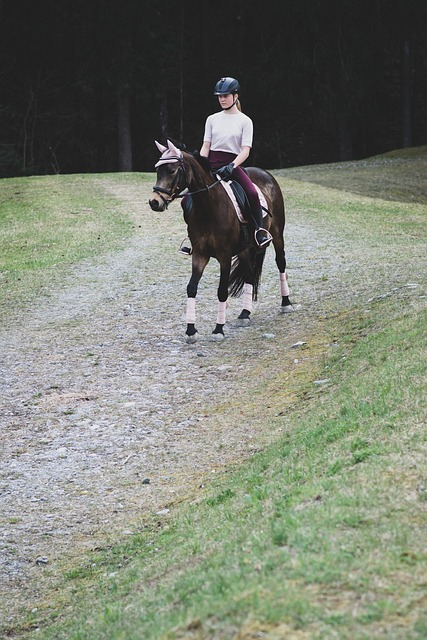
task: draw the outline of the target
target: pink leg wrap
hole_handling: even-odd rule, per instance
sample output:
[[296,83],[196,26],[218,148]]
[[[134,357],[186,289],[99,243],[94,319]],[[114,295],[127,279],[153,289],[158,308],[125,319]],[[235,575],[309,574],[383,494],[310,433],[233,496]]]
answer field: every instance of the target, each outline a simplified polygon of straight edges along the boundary
[[226,313],[227,303],[226,301],[224,302],[218,302],[218,306],[217,323],[218,324],[224,325],[225,323]]
[[243,308],[249,311],[250,312],[252,312],[253,304],[252,293],[253,295],[253,287],[251,284],[245,283],[243,287]]
[[285,271],[284,273],[280,273],[281,295],[284,296],[289,296],[290,290],[289,292],[289,287],[287,282],[288,278],[287,272]]
[[187,305],[186,320],[187,324],[195,324],[196,318],[196,299],[194,298],[187,298]]

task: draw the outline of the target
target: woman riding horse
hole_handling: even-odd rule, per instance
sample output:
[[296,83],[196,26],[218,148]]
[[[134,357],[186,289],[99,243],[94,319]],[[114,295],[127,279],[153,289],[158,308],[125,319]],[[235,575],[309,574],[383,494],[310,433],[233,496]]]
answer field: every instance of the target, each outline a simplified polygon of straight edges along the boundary
[[[208,159],[213,173],[228,181],[232,179],[239,183],[244,190],[248,199],[255,228],[255,241],[259,247],[267,247],[272,238],[269,232],[263,228],[263,213],[259,198],[258,193],[253,183],[241,166],[249,156],[252,147],[253,135],[253,124],[251,119],[241,111],[239,96],[240,86],[238,81],[231,77],[223,77],[215,84],[214,95],[218,96],[218,100],[222,110],[211,115],[206,120],[203,144],[200,151],[200,155]],[[188,255],[192,251],[187,247],[181,247],[180,252]]]
[[[241,326],[249,325],[253,299],[256,300],[266,248],[259,248],[246,232],[241,229],[246,226],[239,219],[232,201],[223,186],[223,181],[218,181],[196,155],[181,150],[168,139],[167,146],[155,142],[162,155],[156,165],[157,181],[149,202],[152,211],[162,212],[187,189],[191,204],[186,215],[189,237],[192,244],[192,274],[187,286],[187,343],[194,343],[199,335],[196,328],[196,299],[199,283],[205,268],[211,258],[215,258],[220,264],[220,278],[217,292],[218,300],[217,324],[212,334],[214,340],[223,340],[228,295],[236,296],[243,292],[243,309],[237,320]],[[283,197],[279,184],[271,174],[258,168],[247,168],[250,178],[257,186],[265,199],[268,213],[265,223],[271,235],[280,277],[280,286],[282,297],[281,312],[287,313],[293,310],[289,297],[284,246],[285,211]]]
[[[217,322],[212,335],[215,340],[223,339],[228,295],[236,296],[243,292],[243,309],[237,320],[244,326],[249,324],[253,300],[257,300],[257,293],[267,246],[273,242],[280,279],[282,302],[281,310],[285,313],[293,310],[289,297],[284,246],[285,211],[283,198],[279,184],[269,172],[253,167],[244,171],[241,166],[248,157],[252,146],[253,124],[250,118],[241,112],[238,98],[240,87],[236,78],[223,77],[216,84],[214,94],[218,97],[221,111],[211,115],[206,120],[204,140],[198,157],[181,150],[168,139],[167,146],[156,143],[162,154],[156,165],[157,179],[149,204],[154,211],[163,211],[175,198],[182,197],[183,189],[188,188],[187,208],[184,203],[184,213],[192,248],[181,247],[180,252],[192,255],[192,274],[187,286],[187,342],[191,343],[197,341],[196,316],[196,297],[200,280],[211,257],[217,259],[220,265],[220,279],[217,292],[218,302]],[[247,233],[247,224],[240,224],[232,200],[222,185],[232,178],[243,187],[250,205],[255,229],[253,241]],[[263,214],[257,187],[263,195],[268,213],[264,229]]]

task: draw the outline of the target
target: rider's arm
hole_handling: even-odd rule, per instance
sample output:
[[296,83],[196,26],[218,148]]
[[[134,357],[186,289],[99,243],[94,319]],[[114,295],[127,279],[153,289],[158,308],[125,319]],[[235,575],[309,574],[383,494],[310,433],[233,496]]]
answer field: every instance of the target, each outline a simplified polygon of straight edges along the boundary
[[236,157],[233,162],[234,166],[236,167],[241,165],[249,156],[251,150],[251,146],[243,146],[240,152]]
[[209,141],[204,141],[203,143],[200,151],[200,155],[205,157],[208,158],[211,144]]

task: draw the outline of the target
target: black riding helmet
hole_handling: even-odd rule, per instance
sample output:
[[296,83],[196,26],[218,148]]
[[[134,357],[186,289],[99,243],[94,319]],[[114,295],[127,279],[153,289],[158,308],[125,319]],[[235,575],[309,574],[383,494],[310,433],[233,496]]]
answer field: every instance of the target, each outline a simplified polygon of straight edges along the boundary
[[239,82],[235,79],[231,77],[223,77],[216,83],[214,91],[214,95],[219,95],[234,94],[240,92],[240,87]]

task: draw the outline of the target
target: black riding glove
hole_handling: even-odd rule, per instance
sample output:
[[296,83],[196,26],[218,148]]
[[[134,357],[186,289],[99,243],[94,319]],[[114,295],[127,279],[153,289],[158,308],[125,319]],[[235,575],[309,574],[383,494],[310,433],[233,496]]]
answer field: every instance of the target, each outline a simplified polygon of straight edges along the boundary
[[227,181],[231,179],[234,168],[234,164],[232,161],[231,163],[227,165],[220,168],[216,173],[220,176],[222,180],[227,180]]

